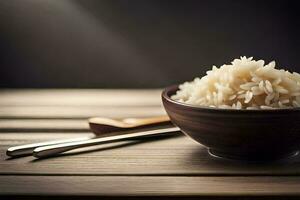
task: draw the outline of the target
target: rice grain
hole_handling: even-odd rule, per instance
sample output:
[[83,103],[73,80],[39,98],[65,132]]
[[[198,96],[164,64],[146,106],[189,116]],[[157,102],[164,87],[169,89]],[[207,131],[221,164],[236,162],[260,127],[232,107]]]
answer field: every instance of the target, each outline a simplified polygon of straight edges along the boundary
[[273,61],[266,65],[262,59],[257,61],[252,58],[241,57],[240,59],[235,59],[228,65],[223,65],[219,67],[213,65],[212,70],[206,72],[207,75],[201,78],[195,78],[194,81],[184,83],[179,86],[179,90],[171,98],[177,101],[190,104],[226,109],[247,109],[251,110],[256,109],[268,109],[281,108],[300,107],[300,74],[296,72],[291,73],[282,69],[276,69],[276,63]]

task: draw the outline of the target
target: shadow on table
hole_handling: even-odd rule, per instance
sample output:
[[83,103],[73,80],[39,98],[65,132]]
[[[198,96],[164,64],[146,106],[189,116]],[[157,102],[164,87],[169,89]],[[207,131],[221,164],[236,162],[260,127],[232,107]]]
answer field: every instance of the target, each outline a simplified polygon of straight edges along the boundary
[[184,164],[188,164],[191,170],[199,172],[204,169],[206,174],[211,172],[212,174],[216,175],[216,173],[219,175],[254,175],[300,175],[300,154],[287,158],[279,160],[269,161],[249,161],[233,160],[214,157],[209,154],[206,148],[202,146],[202,148],[198,148],[192,149],[189,155],[183,160]]
[[159,140],[160,141],[170,139],[170,138],[183,137],[183,135],[181,134],[173,134],[175,135],[159,136],[152,137],[146,138],[144,138],[136,140],[131,140],[119,142],[112,143],[106,144],[102,144],[96,145],[89,147],[85,147],[70,151],[71,152],[68,152],[60,154],[50,157],[41,158],[32,160],[31,162],[38,162],[47,159],[52,159],[60,157],[71,156],[77,155],[84,154],[101,151],[111,150],[116,149],[133,146],[139,145],[141,144],[154,142]]

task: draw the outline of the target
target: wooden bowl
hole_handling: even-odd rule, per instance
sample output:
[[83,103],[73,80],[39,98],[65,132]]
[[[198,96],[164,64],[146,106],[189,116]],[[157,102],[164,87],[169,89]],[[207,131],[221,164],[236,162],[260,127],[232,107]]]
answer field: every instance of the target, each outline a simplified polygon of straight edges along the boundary
[[165,89],[162,94],[162,99],[164,107],[172,122],[181,129],[183,133],[187,135],[199,143],[207,147],[210,154],[220,157],[233,159],[252,160],[271,160],[285,158],[293,155],[297,155],[300,148],[300,108],[283,109],[261,110],[244,110],[222,109],[198,106],[178,102],[169,98],[178,90],[178,86],[176,85]]

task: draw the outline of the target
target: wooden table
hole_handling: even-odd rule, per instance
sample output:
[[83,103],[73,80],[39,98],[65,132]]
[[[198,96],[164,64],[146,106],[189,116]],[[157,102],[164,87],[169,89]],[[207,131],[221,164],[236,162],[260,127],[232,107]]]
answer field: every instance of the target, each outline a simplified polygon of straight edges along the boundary
[[47,196],[73,197],[91,196],[95,198],[99,196],[115,198],[122,197],[132,198],[157,196],[161,198],[178,197],[231,198],[250,198],[259,197],[296,198],[300,197],[300,156],[289,160],[270,163],[246,163],[222,160],[210,157],[204,147],[184,136],[146,141],[131,141],[113,144],[99,145],[70,152],[61,156],[40,160],[29,157],[10,159],[5,155],[6,149],[10,146],[48,140],[91,135],[86,119],[92,116],[99,116],[119,118],[126,117],[145,117],[165,114],[161,105],[160,90],[0,90],[0,157],[0,194],[8,198],[12,196],[32,196],[45,198]]

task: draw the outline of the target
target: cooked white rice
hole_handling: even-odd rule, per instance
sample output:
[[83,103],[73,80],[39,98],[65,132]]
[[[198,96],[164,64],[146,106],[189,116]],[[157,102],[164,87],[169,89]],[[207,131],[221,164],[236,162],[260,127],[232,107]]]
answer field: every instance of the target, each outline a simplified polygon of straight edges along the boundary
[[224,65],[219,68],[213,65],[212,70],[206,72],[207,75],[201,78],[196,78],[191,82],[186,82],[180,85],[176,94],[171,97],[174,100],[188,104],[230,109],[266,109],[281,108],[300,107],[300,74],[295,72],[292,73],[288,71],[275,69],[275,62],[273,61],[266,65],[263,60],[256,61],[251,58],[241,57],[240,59],[236,59],[229,65]]

